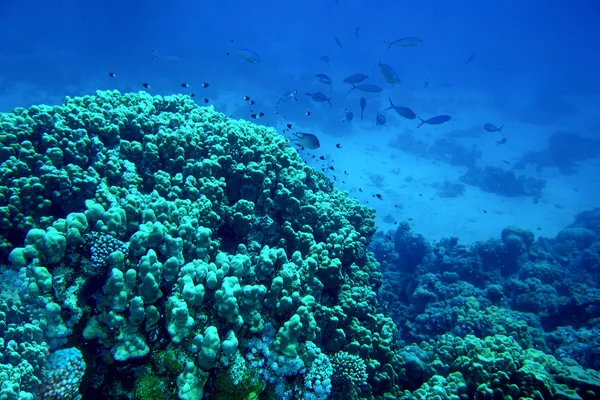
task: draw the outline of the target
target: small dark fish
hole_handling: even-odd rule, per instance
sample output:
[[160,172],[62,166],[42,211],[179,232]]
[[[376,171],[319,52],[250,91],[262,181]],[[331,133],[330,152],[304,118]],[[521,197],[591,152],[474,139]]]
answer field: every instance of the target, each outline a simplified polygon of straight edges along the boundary
[[337,145],[336,143],[336,148],[342,148],[342,146],[339,142]]
[[191,98],[195,97],[195,93],[190,93],[190,97],[193,97]]
[[334,40],[338,47],[341,49],[343,48],[342,44],[340,40],[337,36],[334,36]]
[[316,80],[327,85],[329,85],[331,91],[332,80],[326,75],[322,74],[318,74],[314,76]]
[[292,124],[288,124],[286,125],[288,129],[292,129]]
[[411,47],[419,45],[423,42],[423,39],[415,37],[405,37],[396,40],[392,42],[389,42],[385,41],[384,43],[388,44],[388,47],[387,52],[392,46],[403,47]]
[[357,84],[367,79],[368,79],[368,75],[358,73],[346,77],[343,81],[344,83],[352,85]]
[[488,132],[498,132],[502,133],[502,129],[504,125],[497,127],[494,125],[490,123],[486,123],[485,125],[484,123],[484,129]]
[[320,156],[319,159],[321,160],[325,160],[326,158],[326,156]]
[[203,98],[203,101],[206,105],[209,101],[209,99],[207,98]]
[[361,97],[360,101],[361,115],[361,119],[363,119],[364,112],[366,105],[366,99],[365,97]]
[[243,99],[245,101],[249,101],[251,98],[248,96],[243,96],[242,100]]
[[385,125],[385,124],[387,121],[384,115],[377,111],[376,122],[376,126],[381,125]]
[[291,140],[298,146],[302,149],[309,149],[313,150],[320,147],[320,143],[318,139],[314,134],[308,133],[297,132],[293,134],[297,137]]
[[376,194],[372,197],[375,197],[379,199],[380,200],[382,200],[382,195],[380,194]]
[[511,164],[506,160],[502,160],[504,163],[508,165],[509,164]]
[[311,97],[314,101],[322,103],[324,102],[328,102],[331,108],[331,106],[332,106],[330,101],[331,99],[331,97],[328,98],[326,95],[321,92],[317,92],[313,93],[306,92],[305,94]]
[[254,105],[255,103],[255,101],[253,100],[249,100],[248,103],[250,105]]
[[477,52],[474,52],[470,54],[470,55],[465,63],[465,64],[469,64],[473,59],[476,53]]
[[357,26],[354,31],[354,33],[357,39],[357,41],[359,40],[360,32],[360,28]]
[[264,112],[261,112],[257,114],[255,113],[254,113],[250,115],[253,119],[257,119],[263,117],[265,115]]
[[379,57],[379,67],[382,74],[387,82],[393,85],[395,84],[399,84],[401,83],[400,79],[396,73],[390,65],[381,62],[381,60]]
[[422,122],[416,127],[419,128],[424,124],[428,124],[435,125],[442,124],[448,122],[451,118],[451,116],[445,115],[439,115],[433,117],[426,120],[419,118]]
[[347,109],[345,111],[345,120],[348,121],[352,121],[354,117],[353,113]]
[[310,116],[311,114],[311,112],[310,111],[306,111],[305,114],[306,116]]
[[149,83],[143,83],[142,86],[147,89],[151,89],[151,87]]
[[354,90],[355,89],[359,89],[357,90],[369,93],[377,93],[382,91],[383,89],[380,87],[376,85],[372,84],[362,84],[354,85],[353,83],[352,87],[353,86],[348,93]]
[[335,170],[334,166],[330,165],[332,166],[329,166],[330,171],[331,170]]
[[320,60],[323,65],[328,66],[330,62],[330,57],[325,55],[325,56],[320,57]]
[[389,107],[383,110],[385,110],[394,109],[397,113],[399,115],[403,117],[411,120],[416,118],[416,114],[409,108],[405,107],[399,107],[394,105],[390,97],[388,97],[388,99],[390,103],[390,107]]
[[209,87],[209,83],[204,82],[201,86],[202,88],[206,88]]
[[503,138],[499,141],[496,141],[496,146],[507,143],[507,138]]
[[112,72],[110,72],[108,73],[109,77],[114,78],[116,77],[116,74]]
[[181,83],[181,87],[185,88],[189,88],[189,84],[187,83]]

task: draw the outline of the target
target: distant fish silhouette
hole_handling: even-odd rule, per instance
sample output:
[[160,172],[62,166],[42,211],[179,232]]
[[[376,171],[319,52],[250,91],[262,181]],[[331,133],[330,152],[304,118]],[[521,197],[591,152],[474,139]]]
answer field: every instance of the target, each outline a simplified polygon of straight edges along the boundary
[[416,127],[419,128],[424,124],[428,124],[435,125],[442,124],[448,122],[451,118],[451,116],[447,115],[440,115],[432,117],[426,120],[424,120],[420,118],[418,119],[422,122]]
[[250,63],[258,63],[261,61],[261,57],[255,52],[253,50],[247,49],[239,49],[235,51],[237,52],[237,54],[241,59]]
[[379,67],[382,74],[387,82],[393,85],[401,83],[400,79],[396,73],[390,65],[381,62],[381,60],[379,57]]
[[389,50],[392,46],[403,47],[411,47],[420,45],[423,41],[423,39],[416,37],[405,37],[396,40],[392,42],[389,42],[385,41],[384,43],[388,44],[388,49],[385,51],[389,51]]
[[358,73],[346,77],[343,81],[344,83],[353,85],[361,82],[367,79],[368,79],[368,75]]
[[153,55],[152,53],[151,59],[156,60],[160,60],[168,63],[175,64],[181,64],[185,63],[185,60],[180,57],[173,55],[165,55],[159,54],[156,50],[152,50]]
[[497,127],[494,125],[490,123],[486,123],[485,125],[484,123],[484,129],[488,132],[498,132],[502,133],[502,129],[504,125]]
[[384,125],[387,121],[384,115],[377,111],[376,120],[376,125]]
[[[254,51],[250,49],[244,48],[239,48],[235,50],[237,55],[243,60],[255,64],[260,62],[261,61],[261,57]],[[230,39],[231,42],[234,43],[234,39]],[[226,55],[230,55],[229,51]]]
[[365,107],[366,107],[366,99],[365,97],[361,97],[360,101],[361,115],[361,119],[363,119]]
[[306,92],[305,94],[311,97],[314,101],[322,103],[324,102],[328,102],[331,108],[331,106],[332,106],[330,101],[331,99],[331,97],[328,98],[326,95],[321,92],[317,92],[313,93]]
[[336,44],[337,44],[340,49],[344,48],[343,47],[343,46],[340,40],[337,36],[334,36],[334,40]]
[[477,52],[472,52],[474,53],[471,53],[469,57],[465,63],[465,64],[469,64],[473,59],[476,53]]
[[370,93],[377,93],[382,91],[383,89],[380,87],[376,85],[372,84],[362,84],[354,85],[353,83],[352,88],[349,92],[354,91],[352,90],[357,89],[360,91]]
[[396,111],[398,115],[411,120],[416,118],[416,115],[410,108],[404,107],[395,106],[392,101],[392,100],[389,96],[388,99],[390,103],[390,107],[389,107],[383,110],[387,110],[392,109]]

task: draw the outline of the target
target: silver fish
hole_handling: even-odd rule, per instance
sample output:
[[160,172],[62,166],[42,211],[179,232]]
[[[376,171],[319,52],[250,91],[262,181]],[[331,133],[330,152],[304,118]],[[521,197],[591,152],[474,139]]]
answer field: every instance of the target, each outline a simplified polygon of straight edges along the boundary
[[327,75],[321,74],[317,74],[316,76],[315,74],[315,79],[320,82],[326,84],[330,86],[330,91],[332,90],[331,85],[332,85],[332,81]]
[[396,73],[392,68],[390,65],[381,62],[381,60],[379,57],[379,67],[381,71],[382,74],[387,82],[393,85],[395,84],[399,84],[401,83],[400,79]]
[[161,55],[154,50],[152,51],[153,53],[151,59],[161,60],[162,61],[173,64],[181,64],[185,63],[185,60],[177,56],[173,55]]
[[261,59],[259,55],[255,52],[253,50],[247,49],[238,49],[236,51],[239,57],[245,61],[249,62],[250,63],[259,63]]
[[423,42],[423,39],[416,37],[405,37],[396,40],[392,42],[384,42],[389,45],[388,46],[387,52],[392,46],[403,47],[411,47],[419,45]]
[[352,87],[353,86],[348,93],[354,90],[355,89],[359,89],[357,90],[369,93],[377,93],[382,91],[383,89],[380,87],[376,85],[372,84],[362,84],[354,85],[353,83]]
[[313,150],[320,147],[320,143],[318,139],[314,134],[308,133],[297,132],[293,134],[298,138],[291,139],[294,143],[302,149],[309,149]]
[[305,94],[311,97],[314,101],[322,103],[324,102],[328,102],[331,108],[331,105],[332,107],[330,100],[331,100],[330,96],[329,98],[324,94],[322,92],[318,92],[312,93],[306,92]]
[[394,110],[401,116],[408,119],[412,119],[411,120],[416,118],[416,114],[409,108],[405,107],[399,107],[394,105],[390,97],[388,97],[391,106],[383,110],[387,110],[392,109]]
[[297,92],[297,90],[293,90],[285,93],[281,96],[280,96],[278,100],[277,105],[281,102],[287,102],[293,99],[296,100],[298,100],[296,96]]

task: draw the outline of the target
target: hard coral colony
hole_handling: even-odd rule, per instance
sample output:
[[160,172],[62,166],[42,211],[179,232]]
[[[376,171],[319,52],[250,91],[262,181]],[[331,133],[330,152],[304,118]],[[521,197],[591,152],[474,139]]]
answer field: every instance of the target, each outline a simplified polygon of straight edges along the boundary
[[[2,255],[10,261],[10,272],[20,288],[15,292],[1,291],[2,341],[0,348],[9,353],[13,343],[29,348],[18,363],[2,364],[3,399],[24,392],[35,393],[39,385],[70,383],[79,388],[82,373],[56,381],[44,365],[67,345],[84,349],[89,378],[82,391],[100,390],[106,398],[145,392],[132,383],[149,373],[177,384],[165,387],[164,398],[199,399],[204,391],[217,399],[220,395],[214,372],[223,371],[234,384],[252,388],[256,395],[266,390],[301,398],[325,398],[339,387],[334,382],[356,382],[337,375],[329,360],[343,348],[358,360],[379,364],[375,372],[391,382],[390,360],[394,333],[390,319],[376,312],[375,291],[382,281],[378,263],[365,249],[375,230],[373,212],[336,189],[322,174],[306,167],[294,149],[282,137],[264,127],[230,119],[210,108],[197,107],[188,96],[153,97],[143,93],[122,95],[115,91],[78,98],[67,98],[61,106],[35,106],[0,115],[3,172],[1,177]],[[366,375],[360,385],[349,385],[357,395],[370,397],[377,389],[367,384]],[[156,355],[166,351],[174,355],[178,370],[157,361]],[[59,388],[45,388],[44,393],[58,393]],[[76,398],[53,394],[45,398]]]

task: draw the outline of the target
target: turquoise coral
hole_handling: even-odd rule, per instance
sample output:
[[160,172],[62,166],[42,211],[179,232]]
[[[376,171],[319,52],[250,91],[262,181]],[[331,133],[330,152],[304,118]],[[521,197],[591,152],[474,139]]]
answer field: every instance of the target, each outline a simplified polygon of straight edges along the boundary
[[[53,332],[69,335],[77,321],[84,322],[82,339],[103,357],[111,353],[115,368],[171,346],[179,346],[189,357],[177,379],[180,399],[200,395],[209,376],[203,370],[232,366],[246,350],[245,343],[260,334],[267,323],[279,330],[271,348],[284,371],[286,360],[293,360],[296,379],[303,380],[300,365],[311,363],[304,344],[310,341],[337,351],[351,345],[350,340],[359,339],[360,357],[380,359],[372,365],[384,365],[392,360],[382,349],[387,348],[384,317],[376,313],[375,289],[381,284],[379,265],[365,249],[375,230],[373,212],[334,188],[325,175],[306,166],[286,140],[271,129],[230,119],[210,108],[197,107],[188,96],[151,96],[145,93],[123,95],[115,91],[66,100],[60,106],[36,106],[0,115],[0,159],[5,172],[0,177],[0,245],[12,268],[37,284],[30,291],[29,308],[49,305],[48,314],[38,313]],[[104,283],[92,298],[77,297],[96,278]],[[58,308],[75,312],[77,318],[64,321],[65,313],[51,313]],[[364,335],[377,338],[364,344]],[[27,239],[22,242],[10,240],[19,236]],[[294,391],[294,385],[279,390]]]

